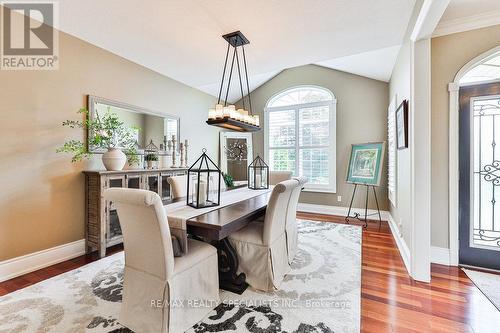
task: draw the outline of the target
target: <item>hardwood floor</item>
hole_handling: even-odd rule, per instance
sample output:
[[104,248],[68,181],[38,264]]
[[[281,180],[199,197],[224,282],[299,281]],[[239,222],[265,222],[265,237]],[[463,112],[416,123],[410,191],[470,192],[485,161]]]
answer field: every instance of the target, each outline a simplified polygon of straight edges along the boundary
[[[459,332],[496,333],[500,332],[500,313],[473,284],[459,268],[432,264],[432,282],[428,284],[413,281],[407,273],[387,223],[383,223],[379,233],[377,223],[371,223],[367,230],[363,230],[361,331],[365,333],[400,332]],[[0,283],[0,296],[82,266],[97,259],[96,253],[80,257]],[[313,214],[299,213],[298,216],[303,219],[344,223],[343,217]],[[114,246],[107,254],[112,254],[121,250],[121,246]]]
[[[363,231],[362,264],[362,306],[361,331],[365,333],[396,332],[459,332],[496,333],[500,332],[500,313],[481,292],[459,268],[432,264],[432,280],[430,284],[416,282],[409,277],[387,223],[383,223],[381,230],[378,233],[378,223],[370,223],[368,229]],[[344,223],[344,218],[325,215],[299,213],[299,218],[306,219]]]

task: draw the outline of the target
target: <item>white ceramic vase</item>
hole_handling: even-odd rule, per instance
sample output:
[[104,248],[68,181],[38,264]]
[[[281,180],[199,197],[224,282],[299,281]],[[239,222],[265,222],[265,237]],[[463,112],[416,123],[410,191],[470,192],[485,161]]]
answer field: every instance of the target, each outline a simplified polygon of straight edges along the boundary
[[107,171],[118,171],[122,170],[127,160],[126,156],[120,149],[116,148],[109,148],[107,152],[103,154],[102,159],[104,165]]

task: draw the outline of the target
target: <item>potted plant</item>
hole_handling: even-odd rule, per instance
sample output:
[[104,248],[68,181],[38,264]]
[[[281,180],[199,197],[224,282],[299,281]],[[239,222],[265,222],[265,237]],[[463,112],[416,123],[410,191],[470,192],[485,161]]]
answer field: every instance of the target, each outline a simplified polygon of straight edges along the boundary
[[227,188],[230,188],[234,187],[234,181],[233,177],[229,174],[227,173],[223,173],[223,179],[225,183]]
[[131,165],[137,162],[138,158],[138,154],[136,148],[136,133],[139,129],[126,126],[119,118],[117,114],[111,112],[109,108],[103,116],[96,115],[95,119],[90,119],[88,109],[82,108],[77,112],[85,115],[85,121],[65,120],[62,125],[72,128],[80,128],[87,131],[88,139],[88,143],[78,140],[70,140],[64,143],[62,147],[58,148],[57,152],[73,153],[72,162],[80,161],[85,158],[89,158],[93,151],[105,151],[102,156],[103,163],[107,170],[111,170],[115,171],[122,170],[127,160]]
[[158,160],[158,155],[153,153],[150,153],[145,155],[145,160],[147,163],[147,165],[148,169],[152,169],[155,168]]

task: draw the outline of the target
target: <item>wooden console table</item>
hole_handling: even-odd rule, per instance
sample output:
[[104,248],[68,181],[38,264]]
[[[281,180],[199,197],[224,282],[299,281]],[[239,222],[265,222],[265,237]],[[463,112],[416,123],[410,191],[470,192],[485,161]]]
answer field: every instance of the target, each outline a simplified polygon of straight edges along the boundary
[[187,174],[187,168],[173,168],[169,169],[147,169],[112,171],[84,171],[85,179],[85,217],[86,225],[85,229],[86,241],[86,249],[87,253],[97,249],[101,258],[105,256],[107,247],[123,242],[118,216],[112,202],[105,200],[103,196],[103,191],[108,188],[119,187],[127,188],[144,189],[157,192],[165,203],[171,201],[171,195],[170,186],[167,180],[168,177]]

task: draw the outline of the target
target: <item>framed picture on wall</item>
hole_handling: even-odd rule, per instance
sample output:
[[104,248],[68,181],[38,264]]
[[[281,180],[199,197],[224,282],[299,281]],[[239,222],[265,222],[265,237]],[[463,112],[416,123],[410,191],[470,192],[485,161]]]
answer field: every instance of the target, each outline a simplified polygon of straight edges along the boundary
[[348,167],[347,178],[347,182],[356,184],[360,184],[378,186],[380,185],[385,148],[385,142],[375,142],[373,143],[352,144],[351,149],[351,153]]
[[396,111],[396,118],[397,140],[397,148],[401,150],[402,149],[408,148],[408,100],[404,100],[398,107]]

